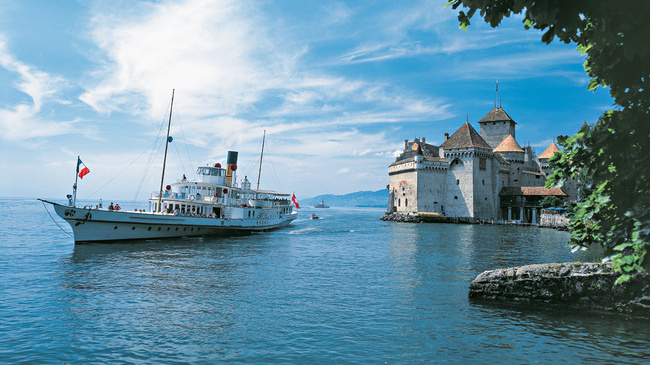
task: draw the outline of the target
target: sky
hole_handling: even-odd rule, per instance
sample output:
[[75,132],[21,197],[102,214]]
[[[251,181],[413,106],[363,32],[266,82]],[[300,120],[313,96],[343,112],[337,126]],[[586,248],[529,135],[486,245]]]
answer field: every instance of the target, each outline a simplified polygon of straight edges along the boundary
[[517,123],[516,138],[520,145],[531,145],[539,155],[559,135],[574,135],[584,122],[593,122],[614,104],[606,88],[587,92],[588,78],[583,69],[584,59],[573,44],[542,44],[540,31],[524,30],[521,15],[506,19],[499,28],[492,28],[476,15],[466,32],[459,29],[456,10],[443,7],[448,0],[400,2],[377,0],[360,1],[180,0],[171,1],[101,0],[67,1],[3,0],[0,7],[0,197],[65,198],[74,184],[77,155],[91,172],[78,182],[78,199],[128,202],[146,199],[159,188],[172,89],[174,96],[166,184],[185,174],[192,179],[198,166],[225,162],[227,151],[239,151],[237,181],[247,176],[256,186],[263,134],[266,133],[260,188],[295,193],[298,199],[387,188],[388,168],[403,148],[405,139],[426,138],[428,143],[440,145],[446,132],[451,134],[468,120],[478,130],[478,121],[495,106],[497,78],[499,103]]

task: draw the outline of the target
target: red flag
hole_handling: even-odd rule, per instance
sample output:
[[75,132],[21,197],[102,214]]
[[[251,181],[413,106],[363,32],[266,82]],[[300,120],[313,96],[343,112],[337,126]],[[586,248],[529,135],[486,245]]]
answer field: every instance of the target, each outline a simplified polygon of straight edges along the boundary
[[297,209],[299,209],[299,205],[295,196],[295,192],[292,196],[291,200],[292,200],[295,205]]
[[84,166],[84,168],[80,171],[79,176],[82,180],[84,176],[90,172],[89,168],[88,168]]
[[[83,179],[84,176],[87,175],[90,171],[82,161],[78,157],[78,162],[77,169],[79,178]],[[81,165],[83,165],[83,169],[79,169]]]

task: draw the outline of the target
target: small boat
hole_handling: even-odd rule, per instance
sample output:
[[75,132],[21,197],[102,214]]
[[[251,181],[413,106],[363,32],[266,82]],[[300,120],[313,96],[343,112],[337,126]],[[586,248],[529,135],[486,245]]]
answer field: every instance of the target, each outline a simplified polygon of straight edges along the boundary
[[319,219],[319,217],[314,213],[312,213],[311,218],[312,219]]
[[[150,207],[148,212],[134,212],[112,209],[106,210],[89,207],[76,207],[77,180],[73,186],[73,194],[68,196],[69,204],[64,205],[42,199],[38,199],[53,206],[56,213],[72,227],[75,243],[98,242],[107,242],[125,240],[214,235],[232,235],[271,230],[287,226],[298,217],[293,208],[296,203],[295,195],[279,192],[259,189],[259,175],[257,189],[251,189],[251,185],[246,177],[238,187],[236,176],[238,152],[229,150],[225,169],[218,163],[211,165],[199,167],[197,171],[198,178],[189,181],[185,176],[163,188],[163,183],[167,151],[166,145],[160,191],[152,193],[149,201]],[[83,177],[84,173],[79,175],[79,164],[82,160],[78,159],[77,168],[78,176]],[[167,145],[170,140],[168,125]]]
[[324,201],[320,202],[322,203],[316,204],[315,203],[314,208],[330,208],[329,206],[324,203]]

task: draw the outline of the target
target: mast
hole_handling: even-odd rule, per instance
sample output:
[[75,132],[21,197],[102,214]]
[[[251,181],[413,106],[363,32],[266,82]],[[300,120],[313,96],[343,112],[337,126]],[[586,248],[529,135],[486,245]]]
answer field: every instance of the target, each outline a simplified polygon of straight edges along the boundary
[[77,187],[78,178],[79,172],[80,156],[78,156],[76,171],[75,178],[75,182],[73,186],[73,197],[72,201],[73,207],[76,207],[76,203]]
[[264,149],[265,140],[265,136],[266,130],[264,130],[262,147],[260,161],[258,175],[257,185],[256,190],[259,190],[260,179],[261,175],[262,162]]
[[172,91],[172,96],[171,101],[169,118],[168,125],[166,140],[164,158],[162,172],[160,187],[159,194],[159,202],[157,211],[161,213],[161,207],[163,187],[164,178],[166,165],[166,161],[168,149],[170,129],[171,122],[172,118],[172,114],[175,88]]

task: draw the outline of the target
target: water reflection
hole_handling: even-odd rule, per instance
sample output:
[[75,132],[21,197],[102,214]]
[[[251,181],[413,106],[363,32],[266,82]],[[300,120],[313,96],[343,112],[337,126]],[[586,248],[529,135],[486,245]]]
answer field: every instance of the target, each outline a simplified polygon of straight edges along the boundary
[[174,346],[188,346],[183,339],[192,338],[195,342],[207,341],[213,336],[225,333],[237,326],[237,317],[241,315],[239,298],[249,290],[251,273],[255,270],[255,258],[263,257],[268,247],[258,235],[245,238],[232,239],[222,238],[198,238],[154,241],[135,244],[130,243],[77,245],[69,257],[60,261],[59,280],[60,299],[65,309],[66,323],[75,323],[75,328],[70,331],[79,340],[105,330],[131,332],[137,328],[142,334],[142,345],[154,348],[163,344],[172,355]]
[[[644,336],[650,324],[650,319],[629,316],[624,314],[576,308],[558,305],[527,303],[483,301],[472,300],[473,308],[477,309],[476,313],[477,319],[495,323],[501,328],[501,339],[510,340],[517,337],[517,332],[525,328],[527,335],[539,347],[548,348],[561,343],[555,354],[545,354],[549,361],[558,359],[558,353],[562,353],[569,360],[578,356],[585,362],[629,363],[631,358],[642,359],[650,357],[650,339]],[[492,347],[497,341],[483,343],[481,347]]]

